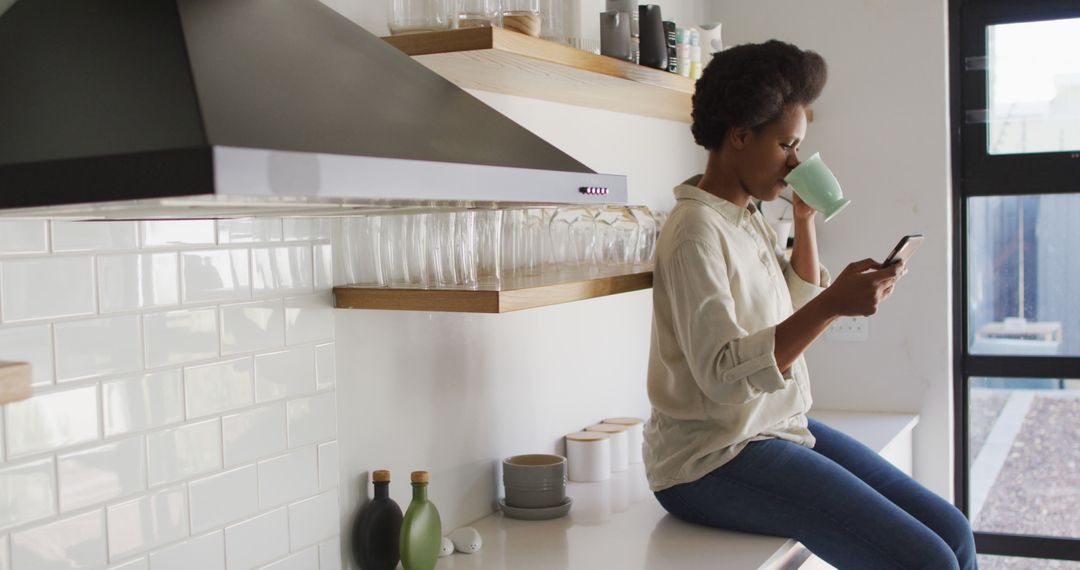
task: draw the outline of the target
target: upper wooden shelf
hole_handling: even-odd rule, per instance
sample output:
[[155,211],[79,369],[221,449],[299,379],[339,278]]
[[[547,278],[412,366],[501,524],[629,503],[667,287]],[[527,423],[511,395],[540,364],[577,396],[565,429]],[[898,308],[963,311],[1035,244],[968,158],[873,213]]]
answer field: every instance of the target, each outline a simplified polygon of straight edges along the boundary
[[651,288],[653,275],[650,266],[637,266],[624,273],[595,277],[565,273],[555,278],[548,278],[542,282],[535,278],[527,278],[506,284],[502,289],[484,288],[477,290],[368,287],[360,286],[340,286],[334,288],[335,304],[337,308],[485,313],[503,313],[605,296]]
[[694,81],[675,74],[592,53],[496,27],[485,27],[385,37],[386,41],[461,87],[521,96],[685,122],[689,122]]

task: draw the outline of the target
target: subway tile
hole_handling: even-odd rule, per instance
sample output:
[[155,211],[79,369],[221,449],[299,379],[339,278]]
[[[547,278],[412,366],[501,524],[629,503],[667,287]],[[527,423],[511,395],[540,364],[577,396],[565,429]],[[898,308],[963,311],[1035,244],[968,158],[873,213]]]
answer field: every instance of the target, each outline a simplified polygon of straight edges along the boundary
[[178,254],[174,252],[109,255],[97,257],[98,287],[100,309],[102,313],[118,312],[173,305],[179,303]]
[[289,553],[289,525],[287,509],[283,507],[226,528],[225,533],[226,566],[230,569],[247,569],[272,561]]
[[316,389],[320,390],[333,387],[336,382],[335,380],[336,374],[335,347],[334,342],[316,346]]
[[287,241],[305,241],[327,239],[331,239],[331,220],[328,218],[284,218],[283,223],[284,239]]
[[248,249],[233,249],[231,250],[208,250],[185,252],[181,253],[182,296],[185,303],[244,300],[251,298],[251,282],[249,270]]
[[311,291],[313,286],[312,248],[307,245],[252,249],[252,282],[254,295],[260,295]]
[[146,462],[144,441],[141,436],[58,457],[60,512],[66,512],[132,494],[146,488]]
[[237,218],[235,219],[224,219],[218,220],[218,243],[222,244],[282,241],[282,218]]
[[9,557],[8,536],[4,536],[0,537],[0,570],[10,570],[9,561]]
[[216,531],[152,553],[150,557],[150,570],[225,570],[224,537],[222,531]]
[[313,547],[294,554],[286,558],[268,565],[261,567],[260,570],[310,570],[318,567],[318,555],[317,548]]
[[284,332],[285,328],[284,305],[281,298],[263,301],[221,306],[221,346],[223,355],[280,347],[284,345]]
[[222,473],[188,483],[191,513],[191,531],[195,533],[214,528],[254,515],[258,510],[258,493],[257,472],[255,464]]
[[13,570],[57,570],[102,568],[106,563],[106,541],[104,515],[103,510],[96,510],[11,535],[12,564]]
[[22,524],[51,516],[57,512],[56,484],[54,476],[53,460],[49,458],[0,469],[0,529]]
[[214,244],[216,236],[215,224],[213,220],[152,220],[140,222],[140,241],[143,247],[158,247],[165,246]]
[[319,544],[318,548],[319,552],[319,570],[342,570],[342,557],[340,537],[335,537]]
[[339,533],[339,515],[338,492],[336,489],[317,496],[289,505],[290,535],[290,547],[293,551],[332,537]]
[[8,458],[43,451],[49,451],[98,439],[97,389],[95,385],[81,388],[50,393],[7,404],[4,416]]
[[178,422],[183,419],[182,394],[182,373],[179,369],[162,371],[104,383],[102,385],[102,402],[105,437],[150,429]]
[[102,251],[107,250],[132,249],[137,247],[137,222],[127,221],[63,221],[57,220],[52,222],[52,237],[53,251],[60,252]]
[[149,563],[146,557],[136,559],[117,565],[109,567],[109,570],[149,570]]
[[333,282],[332,248],[330,244],[317,244],[313,246],[314,248],[314,286],[316,290],[328,290],[332,288]]
[[32,378],[32,384],[36,386],[52,384],[54,374],[52,333],[50,325],[37,325],[33,326],[0,327],[0,360],[29,362],[31,366]]
[[87,315],[95,312],[95,297],[93,257],[66,257],[3,260],[0,275],[0,312],[5,322],[13,322],[53,317]]
[[153,486],[170,482],[221,468],[221,430],[219,421],[215,419],[199,423],[191,424],[147,435],[149,471],[149,484]]
[[315,389],[315,355],[313,347],[297,347],[282,351],[255,356],[256,399],[260,402],[286,397],[290,397],[311,394]]
[[187,418],[191,419],[218,413],[250,405],[254,400],[254,364],[252,358],[247,357],[234,360],[202,366],[189,367],[184,369]]
[[333,308],[332,295],[328,294],[285,298],[286,322],[286,343],[290,345],[318,341],[332,340],[334,336]]
[[282,403],[222,417],[222,426],[225,466],[229,467],[265,457],[285,450],[287,446],[287,426],[285,406]]
[[258,464],[260,508],[268,508],[313,495],[317,487],[317,464],[315,447],[310,447],[297,450],[290,453],[262,461]]
[[147,366],[151,368],[209,358],[219,355],[219,346],[216,308],[184,310],[145,314],[143,322],[147,357]]
[[339,466],[338,441],[320,444],[317,449],[318,457],[319,481],[319,489],[322,491],[338,486],[339,478]]
[[47,222],[43,220],[0,220],[0,254],[46,253],[48,249],[47,232]]
[[56,373],[58,382],[73,380],[108,374],[131,372],[141,370],[143,363],[143,355],[139,315],[120,316],[59,323],[54,325],[56,353]]
[[292,400],[287,403],[288,429],[289,447],[293,448],[334,438],[337,432],[336,400],[334,390],[314,396]]
[[157,547],[188,536],[188,521],[187,498],[184,485],[167,489],[130,501],[110,506],[107,508],[109,558],[114,561],[151,550]]

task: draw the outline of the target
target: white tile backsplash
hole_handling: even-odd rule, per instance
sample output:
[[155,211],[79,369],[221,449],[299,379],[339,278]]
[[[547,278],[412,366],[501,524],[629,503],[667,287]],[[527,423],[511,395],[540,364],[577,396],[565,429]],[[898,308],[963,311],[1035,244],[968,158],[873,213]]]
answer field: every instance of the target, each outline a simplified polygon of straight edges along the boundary
[[49,451],[98,439],[98,419],[97,386],[89,386],[81,388],[49,393],[7,404],[4,415],[7,454],[9,458],[36,452]]
[[22,524],[49,517],[57,512],[56,485],[52,458],[0,468],[0,529]]
[[216,531],[155,552],[150,555],[150,570],[225,570],[224,536],[222,531]]
[[106,563],[106,541],[104,512],[100,509],[83,514],[64,519],[26,531],[11,534],[12,566],[14,570],[58,570],[103,568]]
[[232,250],[205,250],[181,253],[182,296],[185,303],[197,303],[215,301],[236,301],[251,298],[251,282],[249,270],[248,249],[234,249]]
[[198,423],[188,424],[181,427],[168,429],[148,435],[147,441],[149,468],[149,482],[151,486],[172,482],[191,476],[216,470],[221,467],[221,432],[219,420],[215,419]]
[[45,253],[48,249],[47,229],[48,225],[46,221],[32,220],[0,220],[0,254]]
[[102,402],[105,437],[145,430],[164,426],[181,421],[184,417],[182,372],[179,368],[102,383]]
[[142,369],[143,363],[141,325],[138,314],[66,322],[54,324],[57,381],[61,382],[102,375],[132,372]]
[[[337,508],[338,464],[334,328],[329,279],[331,244],[325,222],[320,220],[246,219],[213,221],[80,222],[0,221],[0,359],[30,361],[36,390],[33,398],[5,406],[0,413],[0,569],[94,568],[133,570],[226,568],[226,541],[229,570],[266,565],[336,568],[341,564]],[[290,542],[305,545],[290,553]]]
[[277,352],[255,356],[256,399],[260,402],[286,397],[302,396],[315,391],[315,352],[313,347],[303,346]]
[[299,398],[288,402],[287,406],[289,447],[293,448],[330,439],[336,435],[337,416],[335,394],[330,391],[318,395],[306,398]]
[[289,553],[289,523],[287,509],[283,507],[225,528],[226,568],[252,568],[285,556]]
[[147,488],[145,444],[141,436],[73,453],[57,456],[61,512],[66,512],[133,494]]
[[53,251],[59,252],[77,252],[128,249],[134,249],[138,246],[137,234],[137,222],[125,221],[108,222],[102,221],[55,221],[51,223]]
[[317,548],[312,547],[292,555],[277,562],[261,567],[260,570],[310,570],[318,567],[318,553]]
[[222,412],[248,406],[254,402],[254,361],[249,357],[219,363],[184,368],[185,388],[185,397],[188,420]]
[[342,570],[341,542],[339,536],[319,544],[319,570]]
[[174,252],[160,253],[105,255],[97,257],[97,272],[100,309],[102,313],[118,312],[174,305],[179,302],[179,283],[178,254]]
[[339,533],[339,497],[336,489],[311,498],[289,505],[290,535],[290,548],[294,551],[304,547],[332,537]]
[[145,552],[157,547],[188,536],[189,528],[188,520],[187,497],[184,486],[180,485],[147,495],[137,499],[110,506],[107,510],[108,544],[111,561],[121,560],[132,555]]
[[287,425],[285,404],[277,403],[272,405],[222,417],[222,423],[224,460],[226,468],[269,456],[284,451],[287,446]]
[[35,387],[52,383],[54,372],[52,334],[51,325],[42,325],[11,327],[0,328],[0,360],[17,361],[25,361],[31,363],[32,382]]
[[145,314],[143,324],[146,346],[146,365],[150,368],[210,358],[218,356],[220,348],[218,334],[217,311],[214,307],[209,309],[184,310]]
[[96,312],[93,258],[88,256],[62,256],[57,257],[6,259],[0,263],[0,314],[4,322],[11,322],[67,316],[88,315]]
[[316,451],[313,446],[259,462],[258,467],[260,508],[265,509],[313,495],[317,490],[317,468]]
[[285,318],[284,305],[281,299],[268,300],[221,306],[221,347],[223,355],[282,347],[284,344]]

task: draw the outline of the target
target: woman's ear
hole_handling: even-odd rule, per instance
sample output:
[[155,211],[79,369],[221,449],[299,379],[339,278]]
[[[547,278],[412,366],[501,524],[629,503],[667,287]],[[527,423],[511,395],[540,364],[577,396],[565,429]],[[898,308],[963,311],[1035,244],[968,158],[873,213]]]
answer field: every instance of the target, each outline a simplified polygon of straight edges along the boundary
[[727,138],[732,147],[737,150],[742,150],[747,146],[749,138],[752,136],[752,129],[741,127],[733,127],[729,129]]

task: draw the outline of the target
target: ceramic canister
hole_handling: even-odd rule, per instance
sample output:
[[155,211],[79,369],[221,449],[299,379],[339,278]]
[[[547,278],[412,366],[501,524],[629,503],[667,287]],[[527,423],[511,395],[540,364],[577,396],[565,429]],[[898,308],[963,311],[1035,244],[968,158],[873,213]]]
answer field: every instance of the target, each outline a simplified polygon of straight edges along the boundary
[[614,472],[626,471],[629,466],[628,455],[628,438],[626,426],[611,424],[605,424],[601,423],[586,427],[585,431],[609,433],[611,442],[611,471]]
[[618,418],[610,418],[602,420],[602,424],[609,424],[625,426],[627,428],[628,442],[628,462],[632,464],[643,463],[643,455],[642,453],[644,440],[643,435],[644,421],[638,418],[628,417],[622,417]]
[[592,432],[585,431],[565,435],[569,479],[573,481],[586,482],[604,481],[611,477],[611,439],[609,434],[601,432]]

